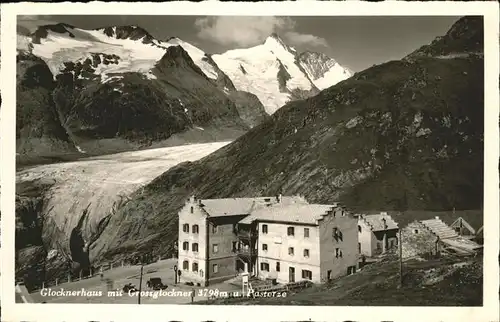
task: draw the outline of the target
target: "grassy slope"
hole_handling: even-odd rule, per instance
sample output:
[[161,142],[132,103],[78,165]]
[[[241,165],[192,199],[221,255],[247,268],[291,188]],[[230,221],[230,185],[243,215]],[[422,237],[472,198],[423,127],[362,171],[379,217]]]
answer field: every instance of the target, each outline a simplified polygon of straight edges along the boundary
[[[395,259],[373,264],[353,275],[343,277],[324,285],[317,285],[299,292],[290,294],[284,298],[238,299],[222,299],[199,304],[223,304],[296,305],[363,306],[482,306],[483,263],[481,258],[476,258],[468,261],[469,265],[452,272],[450,268],[453,263],[460,262],[464,259],[441,259],[428,262],[410,262],[404,264],[404,286],[399,289],[399,264]],[[430,285],[423,285],[425,273],[436,269],[441,271],[436,275],[441,276],[442,280]],[[450,273],[447,277],[446,271]]]

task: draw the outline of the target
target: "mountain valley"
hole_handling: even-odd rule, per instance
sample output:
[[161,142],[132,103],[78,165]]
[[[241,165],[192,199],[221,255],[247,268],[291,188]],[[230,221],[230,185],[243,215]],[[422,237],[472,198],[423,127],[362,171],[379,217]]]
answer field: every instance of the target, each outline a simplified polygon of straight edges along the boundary
[[[310,202],[329,203],[340,201],[352,209],[421,210],[479,209],[482,205],[484,137],[484,98],[483,21],[477,17],[464,17],[457,21],[447,34],[401,59],[384,63],[353,74],[325,55],[310,52],[293,54],[294,50],[273,34],[261,45],[252,48],[232,50],[218,55],[203,55],[176,37],[161,43],[138,29],[107,29],[88,32],[64,25],[39,31],[18,54],[18,83],[19,103],[18,144],[23,154],[74,153],[93,155],[150,147],[221,141],[220,146],[213,145],[192,157],[178,158],[162,170],[163,164],[156,164],[140,187],[130,186],[120,201],[107,197],[119,195],[115,187],[101,192],[108,200],[87,211],[88,198],[80,202],[78,187],[86,183],[72,183],[70,173],[83,182],[88,170],[98,177],[108,177],[113,170],[111,165],[98,174],[91,170],[89,160],[49,167],[52,174],[41,180],[47,174],[45,166],[31,168],[18,175],[17,211],[18,233],[27,231],[40,237],[28,247],[38,247],[39,256],[30,256],[25,243],[16,246],[25,264],[18,275],[24,275],[35,263],[28,258],[41,258],[54,249],[61,255],[58,264],[46,263],[52,278],[63,271],[63,262],[71,258],[80,266],[96,265],[107,261],[131,258],[140,253],[168,256],[173,254],[177,233],[177,212],[191,195],[203,198],[301,194]],[[71,50],[57,50],[40,58],[46,37],[54,43],[60,38],[77,43],[74,48],[96,48],[95,53],[63,63],[60,55],[73,55]],[[151,57],[135,64],[123,63],[124,52],[103,52],[102,44],[93,40],[98,37],[112,37],[104,45],[124,51],[130,41],[151,51]],[[71,234],[77,234],[85,241],[77,252],[70,243]],[[130,175],[130,169],[117,173],[121,180]],[[142,166],[147,156],[136,154]],[[59,173],[64,168],[69,173],[60,180]],[[205,132],[212,133],[209,139],[201,139]],[[42,275],[40,266],[33,275]],[[270,66],[266,75],[262,66]],[[74,202],[56,202],[72,198]]]

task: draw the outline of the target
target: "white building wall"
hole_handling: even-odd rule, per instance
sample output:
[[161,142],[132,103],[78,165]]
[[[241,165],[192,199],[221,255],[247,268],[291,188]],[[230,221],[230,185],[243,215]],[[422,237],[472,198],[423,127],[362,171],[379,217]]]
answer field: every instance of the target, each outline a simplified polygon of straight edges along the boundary
[[[180,210],[179,215],[178,250],[178,261],[177,265],[178,269],[182,270],[181,281],[203,282],[205,279],[206,251],[206,239],[207,235],[206,226],[206,221],[205,216],[200,208],[196,206],[196,202],[192,203],[187,203],[185,207]],[[198,262],[198,272],[193,272],[192,267],[193,262]],[[183,224],[189,224],[189,234],[183,231]],[[189,250],[183,250],[183,242],[189,242]],[[198,243],[198,252],[194,252],[192,247],[193,243]],[[193,233],[193,225],[198,225],[199,233]],[[183,262],[187,260],[189,265],[187,270],[183,268]],[[193,207],[193,213],[191,213],[191,207]]]
[[[304,269],[312,272],[313,281],[320,280],[319,271],[320,262],[319,243],[319,231],[317,226],[308,226],[296,224],[274,223],[259,223],[258,250],[258,256],[257,265],[258,277],[263,279],[268,278],[276,278],[279,283],[289,283],[289,267],[295,267],[295,281],[302,281],[302,270]],[[269,272],[261,270],[261,263],[269,263]],[[294,227],[294,236],[288,236],[288,227]],[[304,228],[309,229],[309,237],[304,237]],[[309,249],[309,257],[304,257],[304,249]],[[263,224],[268,226],[267,234],[263,233]],[[280,271],[276,272],[276,262],[280,262]],[[289,255],[289,247],[293,247],[294,251],[293,255]],[[263,251],[263,244],[267,244],[267,251]]]

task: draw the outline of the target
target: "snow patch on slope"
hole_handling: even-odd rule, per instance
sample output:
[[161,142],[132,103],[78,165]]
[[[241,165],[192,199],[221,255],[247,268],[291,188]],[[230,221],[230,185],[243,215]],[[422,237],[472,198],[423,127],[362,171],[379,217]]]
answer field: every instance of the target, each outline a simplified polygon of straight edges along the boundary
[[66,34],[60,34],[49,30],[47,37],[40,40],[40,44],[33,44],[33,54],[43,59],[47,64],[54,75],[59,74],[64,67],[64,62],[74,62],[86,59],[90,56],[90,53],[105,53],[109,55],[113,54],[120,57],[118,64],[101,64],[96,68],[96,72],[104,76],[111,73],[117,73],[136,72],[146,74],[165,53],[165,48],[161,48],[136,41],[127,39],[116,39],[108,37],[100,31],[96,30],[92,30],[74,29],[78,31],[79,35],[83,34],[87,37],[72,38]]
[[217,79],[218,75],[214,67],[203,58],[206,57],[205,52],[194,46],[177,38],[173,38],[168,41],[168,44],[173,45],[178,45],[182,47],[189,55],[195,64],[200,67],[200,68],[206,76],[212,79]]
[[330,87],[342,81],[351,77],[352,75],[345,69],[338,64],[337,64],[332,67],[321,77],[317,79],[311,78],[312,81],[318,89],[322,90]]
[[304,52],[299,57],[300,65],[304,70],[317,88],[322,90],[332,86],[352,76],[352,72],[339,64],[333,59],[323,54],[312,52]]
[[18,51],[30,51],[31,41],[31,40],[28,36],[17,34],[17,42],[16,47]]

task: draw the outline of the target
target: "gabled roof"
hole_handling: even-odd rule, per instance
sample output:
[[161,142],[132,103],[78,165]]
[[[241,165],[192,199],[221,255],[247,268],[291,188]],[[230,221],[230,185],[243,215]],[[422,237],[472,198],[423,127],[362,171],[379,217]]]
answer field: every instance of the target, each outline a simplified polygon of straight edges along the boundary
[[423,225],[431,231],[441,239],[454,238],[458,237],[458,235],[452,228],[447,225],[441,220],[438,218],[434,218],[436,219],[432,219],[424,220],[420,221]]
[[[198,200],[199,206],[211,217],[237,216],[238,215],[249,215],[253,210],[270,205],[273,205],[278,203],[277,197],[258,197],[254,198],[232,198],[212,199]],[[308,203],[304,198],[296,196],[282,196],[279,203],[283,204],[304,203]]]
[[455,220],[451,223],[449,223],[449,225],[453,224],[456,221],[461,218],[467,222],[476,232],[483,226],[484,218],[482,217],[484,217],[482,213],[468,212],[464,212],[466,213],[461,214],[455,218]]
[[[382,212],[378,214],[364,215],[359,215],[359,220],[363,221],[369,226],[372,231],[379,231],[395,229],[399,228],[397,223],[393,219],[390,215],[385,212]],[[383,224],[385,219],[385,225]]]
[[317,221],[323,218],[329,210],[333,209],[338,205],[302,204],[298,203],[296,204],[291,204],[287,205],[283,204],[276,204],[272,206],[262,208],[255,210],[248,216],[238,222],[242,224],[250,224],[255,221],[264,222],[273,222],[296,223],[317,225]]

